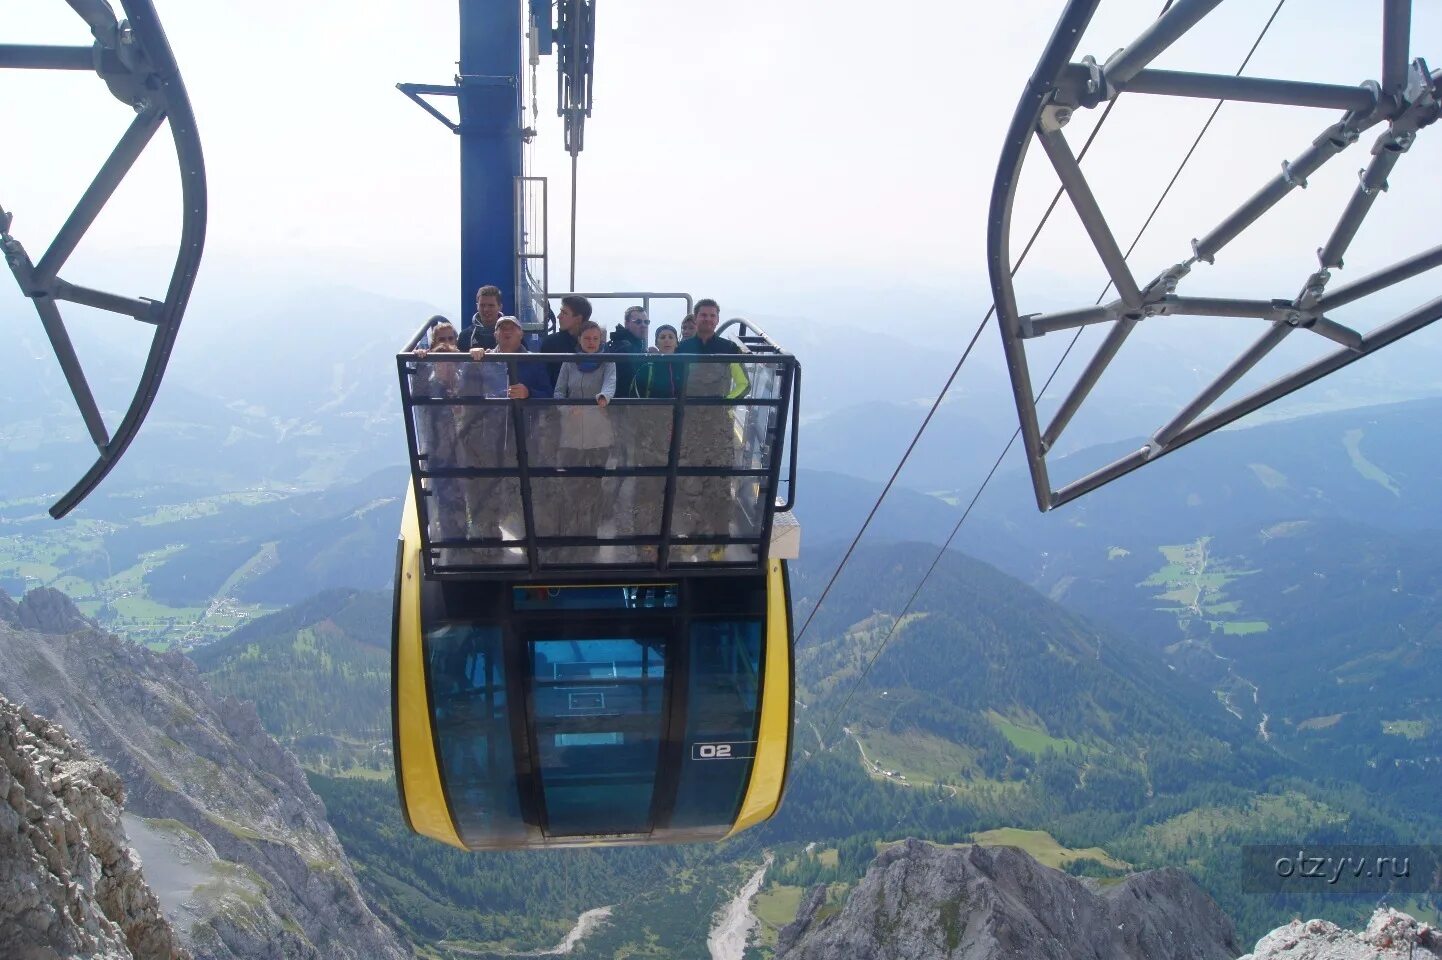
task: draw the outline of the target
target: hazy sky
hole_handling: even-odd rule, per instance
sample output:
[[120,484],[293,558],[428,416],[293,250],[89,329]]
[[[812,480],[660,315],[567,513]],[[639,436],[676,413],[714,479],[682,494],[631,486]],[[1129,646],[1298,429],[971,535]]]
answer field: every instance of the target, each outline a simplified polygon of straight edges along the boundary
[[[641,283],[651,271],[693,289],[710,288],[712,271],[801,278],[804,287],[832,282],[941,285],[983,275],[984,215],[1002,131],[1062,4],[1054,0],[991,4],[909,1],[885,4],[816,0],[604,0],[598,6],[596,106],[581,164],[578,282],[585,287],[613,277]],[[455,71],[457,35],[455,0],[396,2],[160,2],[160,11],[195,105],[206,154],[211,194],[207,273],[310,263],[325,276],[399,295],[424,298],[453,285],[457,245],[456,139],[393,89],[397,81],[447,82]],[[17,214],[16,233],[38,250],[129,118],[93,76],[6,72],[3,202]],[[1334,118],[1330,112],[1228,106],[1171,205],[1177,222],[1154,227],[1169,260],[1179,232],[1196,236],[1217,204],[1216,179],[1251,189]],[[1099,193],[1120,234],[1130,235],[1210,106],[1136,97],[1119,105],[1095,155]],[[1381,2],[1291,0],[1250,71],[1353,83],[1377,73]],[[1231,72],[1255,36],[1272,4],[1231,0],[1156,65]],[[146,243],[173,243],[172,159],[153,147],[141,181],[128,186],[125,199],[145,202],[93,240],[97,251],[122,232]],[[553,177],[553,238],[563,238],[569,173],[554,122],[553,60],[542,61],[540,173]],[[7,10],[4,39],[83,43],[88,35],[66,5],[55,0]],[[1080,50],[1103,58],[1134,35],[1160,8],[1154,0],[1106,2]],[[1424,54],[1442,38],[1442,4],[1420,3],[1414,17],[1414,51]],[[1053,249],[1063,272],[1097,275],[1060,216]],[[1409,218],[1427,236],[1442,209],[1442,190],[1408,191]],[[1028,228],[1052,180],[1027,182],[1016,221]],[[1371,137],[1335,168],[1345,191]],[[1406,158],[1396,178],[1417,184],[1424,158]],[[1303,223],[1319,227],[1335,215],[1331,206]],[[1309,234],[1299,247],[1307,257],[1321,240]],[[1416,153],[1439,156],[1425,136]],[[1078,143],[1091,118],[1076,123]]]
[[[885,5],[844,0],[604,0],[599,4],[595,107],[581,164],[578,284],[584,288],[683,289],[717,296],[732,309],[865,324],[881,316],[911,337],[961,343],[989,303],[984,256],[985,215],[1002,133],[1063,3],[1057,0],[984,4],[951,0],[899,0]],[[455,310],[458,237],[457,140],[394,89],[396,81],[448,83],[458,54],[455,0],[396,2],[157,0],[193,100],[206,154],[211,203],[207,252],[189,324],[206,323],[206,307],[242,286],[304,277]],[[14,231],[37,257],[130,118],[93,75],[5,71],[1,83],[0,203],[16,214]],[[1336,112],[1228,104],[1137,252],[1134,271],[1143,280],[1186,254],[1188,240],[1203,233],[1336,118]],[[1188,291],[1288,298],[1298,290],[1371,149],[1371,133],[1188,283]],[[1117,235],[1128,243],[1212,105],[1132,95],[1119,103],[1086,166]],[[134,268],[125,293],[161,291],[179,216],[172,155],[159,138],[65,275],[76,283]],[[1382,0],[1289,0],[1248,73],[1352,84],[1379,74]],[[1440,132],[1429,128],[1401,164],[1354,247],[1339,283],[1436,241],[1442,212]],[[1064,201],[1017,283],[1024,310],[1091,302],[1105,276]],[[1273,7],[1271,2],[1230,0],[1154,65],[1233,72]],[[541,138],[534,172],[552,177],[553,289],[564,284],[568,166],[554,118],[554,61],[541,63]],[[83,44],[89,36],[65,3],[37,1],[5,10],[4,40]],[[1134,38],[1161,7],[1160,0],[1107,0],[1078,50],[1102,59]],[[1027,234],[1056,184],[1048,166],[1032,163],[1024,177],[1013,222]],[[1414,10],[1412,52],[1442,64],[1442,4],[1427,1]],[[1436,276],[1420,279],[1369,315],[1380,319],[1436,295]],[[1187,324],[1182,332],[1199,344],[1250,340],[1256,327]],[[33,310],[1,282],[0,313],[34,326]],[[135,267],[115,252],[122,242],[156,248]],[[1067,128],[1078,149],[1099,111],[1090,111]],[[1134,338],[1139,344],[1171,332],[1151,323]]]

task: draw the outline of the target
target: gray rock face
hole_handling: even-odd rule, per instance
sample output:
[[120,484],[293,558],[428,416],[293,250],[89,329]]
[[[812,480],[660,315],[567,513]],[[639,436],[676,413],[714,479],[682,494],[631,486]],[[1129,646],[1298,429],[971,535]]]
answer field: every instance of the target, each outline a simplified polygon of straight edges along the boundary
[[[364,960],[409,957],[409,952],[366,906],[348,860],[297,762],[264,731],[251,703],[215,698],[190,660],[179,654],[157,654],[86,625],[71,631],[43,633],[0,623],[0,693],[59,723],[117,772],[128,788],[128,813],[143,818],[161,840],[148,848],[149,872],[167,871],[157,889],[185,892],[161,901],[185,944],[200,960],[285,957],[289,960]],[[75,625],[54,597],[42,596],[29,623],[45,623],[51,630]],[[156,849],[175,862],[154,862]],[[23,614],[35,591],[19,605]]]
[[68,596],[53,588],[37,588],[27,592],[16,608],[17,620],[15,625],[22,629],[51,634],[67,634],[82,630],[95,629],[96,625],[82,615]]
[[1326,920],[1297,921],[1275,930],[1258,941],[1255,951],[1240,960],[1439,960],[1442,956],[1442,932],[1396,910],[1385,908],[1377,910],[1362,934],[1352,933]]
[[1173,868],[1137,874],[1099,893],[1090,884],[1041,865],[1023,851],[1008,847],[944,849],[911,839],[880,854],[839,913],[819,922],[808,921],[790,949],[776,952],[777,960],[1133,960],[1230,960],[1239,954],[1232,923],[1187,874]]
[[777,935],[776,956],[783,956],[798,942],[813,922],[816,914],[825,903],[827,891],[827,884],[817,884],[810,889],[800,905],[795,919],[780,930]]
[[146,884],[121,822],[123,791],[119,778],[102,764],[87,756],[63,730],[0,697],[0,957],[83,957],[123,960],[180,960],[189,956],[180,946],[155,897]]
[[19,627],[19,609],[17,604],[4,589],[0,587],[0,622]]

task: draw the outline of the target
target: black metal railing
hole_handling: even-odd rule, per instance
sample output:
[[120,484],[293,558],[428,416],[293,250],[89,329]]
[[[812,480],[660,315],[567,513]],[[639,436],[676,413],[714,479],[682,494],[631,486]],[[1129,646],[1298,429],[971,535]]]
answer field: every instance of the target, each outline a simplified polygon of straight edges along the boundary
[[619,394],[603,408],[594,399],[508,398],[509,385],[550,380],[546,371],[578,356],[489,352],[477,359],[455,352],[415,354],[432,322],[428,322],[396,357],[426,571],[430,576],[581,574],[601,568],[642,572],[758,570],[767,561],[774,515],[794,504],[800,365],[751,323],[731,320],[717,332],[742,344],[742,355],[602,354],[598,359],[616,364],[619,380],[627,369],[651,372],[651,381],[676,385],[675,396],[639,398]]

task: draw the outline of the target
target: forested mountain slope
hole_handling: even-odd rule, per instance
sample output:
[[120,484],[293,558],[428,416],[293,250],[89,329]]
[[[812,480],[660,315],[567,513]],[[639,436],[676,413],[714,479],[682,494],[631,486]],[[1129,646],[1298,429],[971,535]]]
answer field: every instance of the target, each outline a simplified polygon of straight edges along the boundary
[[385,776],[391,774],[390,682],[390,592],[327,591],[276,613],[252,621],[218,642],[195,650],[191,657],[216,691],[253,702],[268,731],[289,748],[306,767],[328,772],[347,771]]

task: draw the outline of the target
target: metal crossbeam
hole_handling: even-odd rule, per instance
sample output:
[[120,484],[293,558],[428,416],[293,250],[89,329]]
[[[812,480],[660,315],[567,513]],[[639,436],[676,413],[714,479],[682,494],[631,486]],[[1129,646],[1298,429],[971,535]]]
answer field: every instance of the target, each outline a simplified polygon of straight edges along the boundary
[[[175,60],[150,0],[120,0],[126,19],[118,21],[105,0],[66,0],[96,38],[93,47],[67,47],[0,44],[0,67],[26,69],[95,70],[114,96],[137,114],[37,263],[32,262],[22,243],[11,232],[15,216],[0,209],[0,249],[23,294],[32,300],[99,457],[84,476],[49,509],[53,517],[62,517],[80,503],[113,468],[138,432],[157,393],[190,294],[203,248],[207,208],[204,164],[193,115]],[[176,154],[181,188],[182,222],[178,253],[163,299],[153,300],[100,290],[62,279],[59,273],[162,124],[168,122]],[[60,302],[75,303],[135,319],[154,328],[142,375],[125,413],[113,431],[107,427],[72,344],[60,310]]]
[[[997,313],[1037,504],[1043,512],[1084,494],[1423,327],[1442,316],[1442,301],[1434,301],[1368,333],[1354,330],[1326,313],[1442,265],[1442,246],[1430,249],[1328,294],[1326,288],[1393,171],[1423,129],[1432,125],[1442,111],[1442,72],[1431,72],[1421,59],[1409,59],[1410,0],[1384,0],[1381,78],[1350,87],[1279,78],[1255,78],[1152,69],[1148,65],[1215,8],[1221,0],[1179,0],[1103,66],[1089,56],[1073,62],[1080,38],[1099,0],[1070,0],[1017,107],[1001,154],[992,199],[987,255]],[[1260,102],[1296,107],[1338,109],[1345,111],[1252,196],[1192,243],[1191,255],[1139,286],[1062,131],[1074,111],[1112,102],[1125,93]],[[1152,434],[1145,446],[1078,480],[1053,488],[1046,458],[1140,321],[1155,317],[1182,316],[1248,318],[1270,325],[1190,401]],[[1318,253],[1319,264],[1295,296],[1268,300],[1180,295],[1176,289],[1199,262],[1211,263],[1228,245],[1372,127],[1383,126],[1357,186]],[[1009,253],[1010,212],[1022,163],[1031,138],[1039,141],[1118,293],[1114,301],[1025,316],[1018,308]],[[1106,336],[1069,389],[1045,431],[1039,427],[1026,343],[1055,332],[1107,326]],[[1289,335],[1300,329],[1338,344],[1341,349],[1209,414],[1214,406]]]

